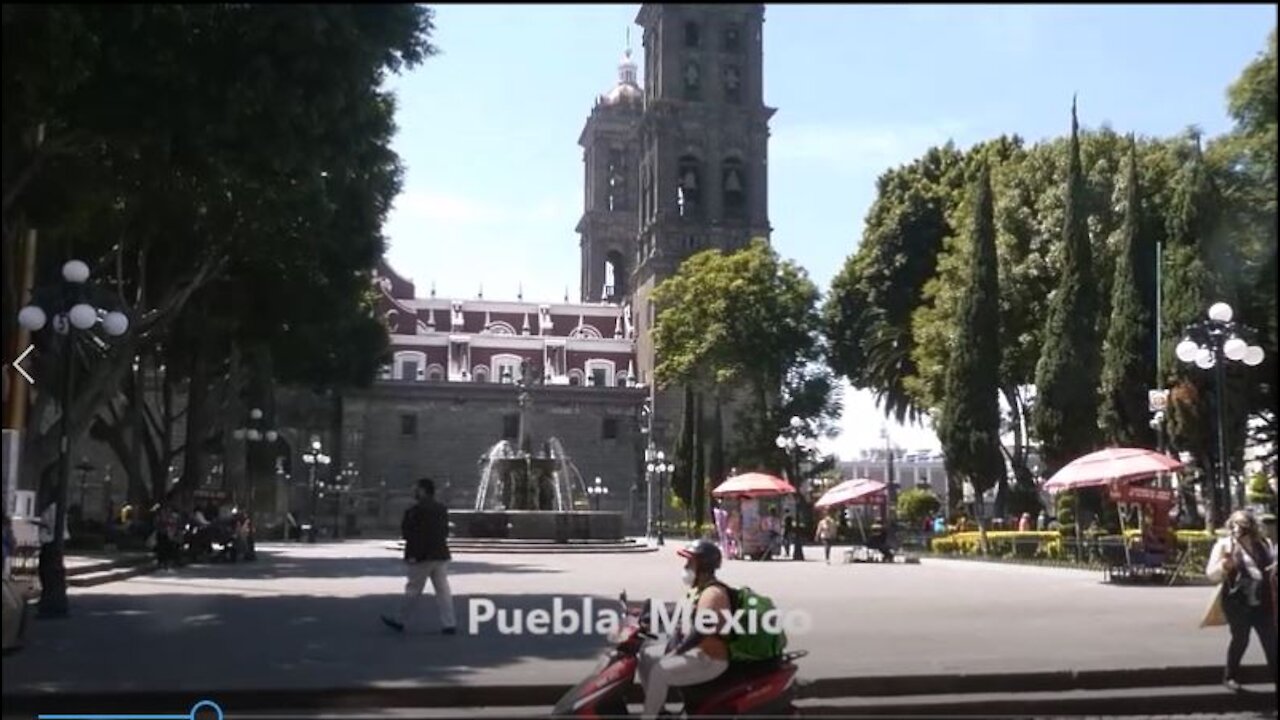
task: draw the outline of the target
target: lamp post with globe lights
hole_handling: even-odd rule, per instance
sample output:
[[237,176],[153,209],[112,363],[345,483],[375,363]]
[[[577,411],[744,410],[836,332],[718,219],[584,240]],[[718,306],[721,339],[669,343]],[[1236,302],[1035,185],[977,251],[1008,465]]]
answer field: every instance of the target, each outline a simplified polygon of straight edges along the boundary
[[319,438],[312,436],[308,451],[302,454],[301,459],[309,468],[309,481],[311,494],[310,511],[310,526],[308,536],[308,542],[315,543],[316,535],[318,529],[317,506],[319,491],[317,473],[318,466],[326,466],[330,464],[331,458],[322,452],[322,445]]
[[44,500],[44,506],[54,505],[54,519],[51,540],[41,545],[39,564],[41,587],[39,618],[61,618],[69,615],[64,557],[69,482],[72,470],[70,439],[70,406],[74,391],[74,359],[77,331],[86,332],[100,326],[103,333],[110,337],[121,337],[129,329],[129,319],[123,312],[100,308],[92,302],[93,288],[87,285],[91,269],[82,261],[74,259],[66,262],[61,269],[62,283],[33,291],[33,302],[19,310],[18,323],[34,337],[48,325],[58,341],[62,364],[59,431],[60,435],[58,480],[53,496]]
[[[808,428],[804,420],[797,416],[792,416],[786,429],[775,438],[776,446],[787,453],[789,464],[788,474],[793,485],[800,494],[799,498],[798,509],[806,509],[805,517],[796,517],[795,531],[800,538],[806,537],[810,524],[804,501],[801,466],[803,454],[816,449],[816,442],[807,433]],[[803,544],[798,541],[793,544],[793,559],[803,560]]]
[[265,443],[268,447],[274,445],[280,437],[275,429],[263,428],[263,411],[255,407],[249,411],[249,421],[245,427],[238,428],[233,431],[233,437],[238,440],[245,441],[245,470],[246,478],[249,488],[249,518],[253,518],[256,512],[256,480],[253,470],[251,447],[259,443]]
[[596,476],[592,485],[587,487],[587,492],[590,497],[595,511],[599,511],[600,507],[600,503],[603,497],[609,495],[609,488],[603,484],[602,478]]
[[1261,347],[1249,344],[1240,336],[1252,334],[1254,330],[1233,320],[1234,312],[1229,303],[1219,302],[1209,307],[1207,320],[1195,323],[1184,330],[1184,339],[1175,347],[1175,354],[1181,362],[1193,364],[1204,370],[1213,370],[1216,397],[1217,451],[1217,478],[1210,477],[1212,524],[1219,524],[1221,512],[1230,501],[1230,464],[1228,459],[1226,431],[1226,381],[1225,366],[1228,361],[1240,362],[1251,368],[1261,364],[1265,358],[1265,353]]
[[659,449],[654,456],[655,461],[647,464],[646,468],[649,473],[657,478],[658,491],[657,520],[657,545],[664,546],[666,492],[665,488],[667,476],[675,471],[675,465],[667,460],[664,452]]

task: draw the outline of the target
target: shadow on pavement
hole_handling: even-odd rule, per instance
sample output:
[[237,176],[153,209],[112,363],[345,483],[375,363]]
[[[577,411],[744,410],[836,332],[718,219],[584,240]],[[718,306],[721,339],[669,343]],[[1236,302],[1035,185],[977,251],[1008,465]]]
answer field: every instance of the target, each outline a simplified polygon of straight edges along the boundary
[[[581,609],[586,595],[518,594],[514,595],[455,595],[459,635],[440,636],[434,598],[427,593],[418,608],[419,629],[399,634],[382,625],[379,615],[397,609],[401,595],[385,594],[353,597],[206,595],[85,595],[75,599],[72,618],[33,624],[25,650],[3,662],[4,694],[158,691],[196,692],[224,690],[349,688],[379,684],[406,685],[462,684],[482,670],[492,683],[495,669],[512,684],[537,682],[546,662],[566,661],[581,666],[583,676],[606,645],[603,637],[592,632],[541,636],[502,634],[495,620],[480,625],[472,635],[470,601],[484,597],[504,611],[542,609],[553,612],[556,599],[566,608]],[[614,611],[610,600],[593,598],[595,616]]]
[[[196,564],[158,573],[157,577],[197,580],[206,579],[329,579],[345,579],[367,577],[405,577],[405,563],[400,557],[389,554],[385,557],[370,556],[354,557],[300,556],[278,549],[258,549],[256,561],[251,562]],[[497,563],[454,559],[449,566],[450,575],[480,573],[514,574],[535,573],[562,573],[564,569],[528,564]]]

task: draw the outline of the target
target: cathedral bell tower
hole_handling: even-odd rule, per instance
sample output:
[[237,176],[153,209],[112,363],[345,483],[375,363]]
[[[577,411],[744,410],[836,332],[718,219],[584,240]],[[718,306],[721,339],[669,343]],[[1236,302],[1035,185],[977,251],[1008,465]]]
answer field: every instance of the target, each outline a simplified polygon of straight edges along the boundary
[[638,208],[639,150],[637,130],[643,111],[644,97],[637,78],[638,69],[628,47],[619,67],[616,87],[599,97],[578,141],[584,151],[584,213],[576,228],[580,236],[581,260],[581,301],[586,302],[623,302],[630,292],[630,277],[634,264]]
[[644,110],[638,126],[639,170],[639,203],[631,297],[635,315],[639,371],[645,382],[651,382],[655,364],[651,333],[657,310],[650,301],[654,288],[692,254],[711,248],[734,250],[746,246],[752,238],[772,235],[767,210],[767,153],[770,119],[776,111],[763,101],[763,4],[644,4],[635,21],[642,27],[645,68]]

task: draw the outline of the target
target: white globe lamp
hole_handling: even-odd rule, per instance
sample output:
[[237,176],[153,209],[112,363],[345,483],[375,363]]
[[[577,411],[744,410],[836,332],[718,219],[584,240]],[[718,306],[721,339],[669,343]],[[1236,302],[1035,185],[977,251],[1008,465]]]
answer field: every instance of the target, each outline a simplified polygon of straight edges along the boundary
[[1211,306],[1208,311],[1208,315],[1211,320],[1222,323],[1226,323],[1231,322],[1233,315],[1233,310],[1229,304],[1223,302],[1219,302]]
[[62,269],[63,278],[68,282],[76,284],[81,284],[87,281],[90,275],[90,271],[88,265],[82,261],[73,259],[65,263]]

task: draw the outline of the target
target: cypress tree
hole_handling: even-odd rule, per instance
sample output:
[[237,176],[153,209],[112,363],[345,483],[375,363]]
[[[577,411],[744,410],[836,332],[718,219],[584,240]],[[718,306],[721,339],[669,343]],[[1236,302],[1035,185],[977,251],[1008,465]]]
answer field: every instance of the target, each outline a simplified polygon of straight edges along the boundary
[[994,209],[989,168],[984,160],[973,193],[974,210],[970,234],[971,252],[969,282],[960,300],[955,337],[957,342],[946,372],[944,401],[939,423],[939,438],[945,454],[948,475],[969,482],[979,494],[1005,480],[1005,464],[1000,442],[999,379],[1000,354],[999,333],[999,286]]
[[1100,351],[1097,333],[1098,300],[1087,221],[1087,200],[1080,155],[1079,132],[1075,102],[1073,98],[1068,175],[1065,188],[1062,273],[1059,284],[1050,302],[1042,351],[1036,374],[1037,395],[1033,411],[1033,424],[1041,445],[1041,461],[1046,475],[1051,475],[1070,461],[1097,448],[1100,443],[1098,423],[1098,394],[1100,370]]
[[1151,269],[1154,256],[1142,227],[1141,193],[1138,180],[1136,144],[1131,135],[1127,171],[1126,206],[1112,289],[1111,317],[1103,350],[1103,359],[1100,424],[1108,442],[1118,446],[1155,447],[1154,434],[1149,423],[1150,418],[1146,390],[1154,380],[1154,286]]

